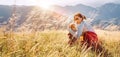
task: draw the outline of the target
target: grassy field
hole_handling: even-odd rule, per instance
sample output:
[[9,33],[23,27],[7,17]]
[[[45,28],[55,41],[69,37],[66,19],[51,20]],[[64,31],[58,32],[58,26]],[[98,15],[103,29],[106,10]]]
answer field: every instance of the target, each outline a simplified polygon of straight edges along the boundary
[[[0,57],[99,57],[99,55],[95,55],[95,52],[94,52],[89,49],[85,51],[84,48],[79,46],[80,45],[75,45],[71,47],[67,43],[69,39],[68,40],[67,33],[69,32],[60,30],[52,31],[54,30],[50,31],[47,30],[45,31],[32,33],[26,32],[13,33],[13,31],[11,34],[7,33],[9,34],[3,34],[3,33],[1,30],[0,37]],[[100,30],[96,30],[97,33],[99,38],[102,42],[102,44],[113,56],[114,57],[120,57],[120,37],[119,39],[120,35],[120,32],[113,32]]]

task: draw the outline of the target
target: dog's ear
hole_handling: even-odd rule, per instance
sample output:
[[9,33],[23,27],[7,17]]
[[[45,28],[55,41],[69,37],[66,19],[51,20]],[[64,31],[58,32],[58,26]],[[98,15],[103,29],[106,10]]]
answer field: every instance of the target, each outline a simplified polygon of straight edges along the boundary
[[73,28],[71,27],[75,24],[71,23],[69,24],[69,28]]
[[87,19],[86,18],[83,14],[82,17],[83,19]]
[[73,35],[70,33],[68,33],[69,40],[70,39],[72,39]]
[[86,19],[85,15],[84,18],[85,19]]

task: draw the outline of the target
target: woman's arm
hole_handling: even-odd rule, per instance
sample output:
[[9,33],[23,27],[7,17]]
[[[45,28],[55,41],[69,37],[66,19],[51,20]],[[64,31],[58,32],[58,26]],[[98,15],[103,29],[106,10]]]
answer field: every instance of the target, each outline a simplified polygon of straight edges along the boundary
[[80,23],[80,25],[79,23],[77,27],[78,29],[77,34],[77,38],[81,38],[80,37],[83,31],[84,27],[84,21]]

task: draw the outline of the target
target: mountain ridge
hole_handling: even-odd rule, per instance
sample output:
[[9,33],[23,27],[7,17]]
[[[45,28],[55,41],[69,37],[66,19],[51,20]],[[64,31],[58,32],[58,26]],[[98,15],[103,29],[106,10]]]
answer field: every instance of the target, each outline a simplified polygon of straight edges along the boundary
[[[72,16],[75,14],[73,13],[79,12],[86,16],[88,18],[94,19],[92,23],[93,26],[98,26],[99,24],[99,28],[100,27],[103,29],[107,26],[104,26],[104,24],[113,24],[119,26],[120,26],[119,20],[120,22],[120,15],[119,17],[120,13],[120,10],[119,12],[120,8],[120,4],[108,3],[106,4],[105,4],[99,7],[95,8],[91,7],[92,6],[88,6],[81,4],[80,4],[73,6],[63,6],[65,7],[61,6],[54,5],[54,9],[56,9],[54,11],[64,15],[65,14],[67,16]],[[1,23],[8,20],[8,19],[11,15],[13,6],[12,8],[12,6],[8,6],[0,5],[0,12],[3,12],[1,13],[0,14],[0,23]],[[31,11],[33,6],[17,6],[17,11],[20,15],[21,14],[22,17],[20,18],[25,17],[25,15]],[[4,15],[5,18],[3,18]],[[103,28],[101,27],[105,27]],[[112,21],[114,22],[111,22]],[[119,29],[120,31],[120,28]]]

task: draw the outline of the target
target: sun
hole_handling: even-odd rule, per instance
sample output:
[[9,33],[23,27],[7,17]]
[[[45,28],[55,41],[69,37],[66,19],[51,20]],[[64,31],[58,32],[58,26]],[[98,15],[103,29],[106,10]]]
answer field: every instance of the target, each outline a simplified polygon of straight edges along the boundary
[[39,1],[38,3],[37,1],[37,6],[38,6],[44,9],[50,9],[53,4],[54,3],[52,3],[49,1]]
[[43,4],[39,4],[38,6],[44,8],[45,9],[49,9],[51,5],[49,4],[45,4],[47,3]]

